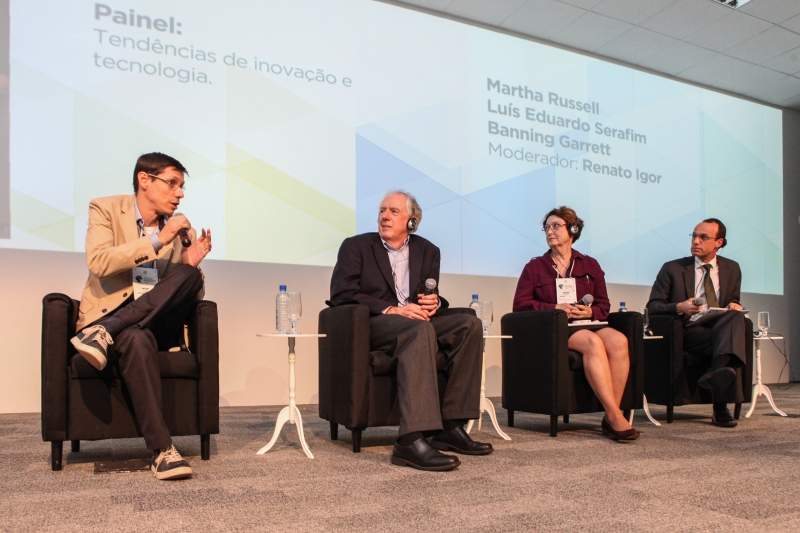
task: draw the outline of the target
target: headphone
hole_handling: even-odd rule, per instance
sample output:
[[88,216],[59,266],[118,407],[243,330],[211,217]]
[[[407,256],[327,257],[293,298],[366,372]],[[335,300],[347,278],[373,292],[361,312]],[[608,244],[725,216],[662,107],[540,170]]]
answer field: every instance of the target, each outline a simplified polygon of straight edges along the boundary
[[416,216],[416,209],[412,207],[412,211],[410,219],[408,220],[407,227],[408,231],[412,233],[416,231],[418,224],[418,220]]
[[571,226],[570,225],[569,230],[570,234],[574,235],[578,233],[580,228],[579,227],[577,224],[575,224]]

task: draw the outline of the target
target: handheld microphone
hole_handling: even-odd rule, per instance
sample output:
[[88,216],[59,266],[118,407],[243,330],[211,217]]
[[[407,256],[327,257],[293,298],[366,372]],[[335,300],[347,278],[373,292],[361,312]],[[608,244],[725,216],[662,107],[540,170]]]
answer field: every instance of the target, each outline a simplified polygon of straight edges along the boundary
[[434,289],[436,288],[437,284],[436,280],[430,278],[426,280],[425,285],[425,289],[423,293],[425,296],[433,294]]
[[[180,236],[181,244],[185,247],[189,247],[192,243],[190,235],[188,230],[182,227],[178,232],[179,238]],[[184,216],[179,212],[175,212],[172,216]]]
[[593,296],[591,294],[587,294],[579,301],[578,301],[576,305],[583,305],[588,306],[592,304],[594,300]]
[[696,297],[694,301],[693,300],[693,305],[694,305],[698,307],[702,306],[706,303],[706,299],[703,297]]

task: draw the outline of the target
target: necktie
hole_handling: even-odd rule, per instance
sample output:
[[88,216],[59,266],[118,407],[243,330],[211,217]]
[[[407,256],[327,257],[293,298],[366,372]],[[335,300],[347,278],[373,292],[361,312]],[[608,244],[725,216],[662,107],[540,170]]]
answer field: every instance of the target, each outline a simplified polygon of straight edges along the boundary
[[705,269],[704,282],[705,295],[709,308],[714,307],[719,307],[718,302],[713,284],[710,273],[711,268],[711,264],[704,264],[703,267]]

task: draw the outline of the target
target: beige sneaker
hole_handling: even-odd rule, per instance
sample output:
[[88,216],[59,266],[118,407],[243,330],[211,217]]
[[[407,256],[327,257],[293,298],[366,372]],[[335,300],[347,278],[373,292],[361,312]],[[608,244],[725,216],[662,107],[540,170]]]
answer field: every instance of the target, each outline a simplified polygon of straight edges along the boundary
[[179,453],[172,444],[170,447],[153,456],[153,460],[151,464],[151,470],[159,480],[166,480],[186,478],[192,475],[192,470],[189,464]]

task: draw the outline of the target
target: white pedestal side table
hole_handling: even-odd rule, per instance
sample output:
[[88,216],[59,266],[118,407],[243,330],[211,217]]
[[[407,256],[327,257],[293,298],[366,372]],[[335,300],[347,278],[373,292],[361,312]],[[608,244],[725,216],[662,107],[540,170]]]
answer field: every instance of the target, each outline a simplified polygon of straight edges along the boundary
[[276,441],[285,423],[296,424],[298,433],[302,448],[306,455],[312,459],[314,458],[305,440],[303,430],[301,414],[295,403],[295,387],[296,383],[295,374],[295,338],[316,338],[325,337],[325,334],[283,334],[275,333],[273,334],[257,334],[258,337],[279,337],[288,338],[289,354],[288,353],[289,369],[289,405],[283,408],[278,415],[274,432],[272,437],[268,444],[260,449],[256,454],[263,454],[270,450]]
[[745,415],[745,418],[749,418],[752,414],[756,406],[757,397],[761,395],[765,396],[773,410],[780,415],[785,417],[788,415],[776,407],[770,389],[762,383],[761,351],[759,341],[766,340],[783,340],[784,336],[773,336],[767,335],[762,337],[754,337],[756,373],[756,382],[753,386],[750,408]]
[[[513,337],[509,335],[483,335],[483,355],[481,381],[480,404],[480,416],[478,419],[478,432],[480,432],[482,424],[482,419],[484,412],[488,412],[495,429],[499,436],[506,440],[512,439],[500,429],[497,419],[495,409],[491,401],[486,398],[485,391],[485,382],[486,378],[485,371],[485,357],[486,339],[509,339]],[[474,420],[470,420],[467,425],[465,430],[468,434],[473,426]]]

